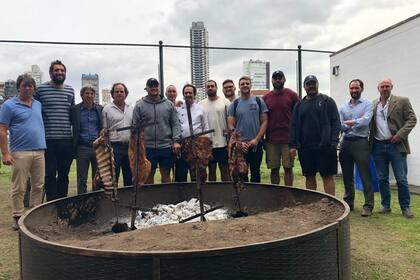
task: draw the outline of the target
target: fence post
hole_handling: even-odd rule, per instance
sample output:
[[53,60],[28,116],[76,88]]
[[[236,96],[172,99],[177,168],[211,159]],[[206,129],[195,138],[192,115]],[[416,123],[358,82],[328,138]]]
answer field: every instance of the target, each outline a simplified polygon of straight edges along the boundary
[[161,39],[159,42],[159,75],[160,89],[160,93],[162,99],[164,95],[164,80],[163,63],[163,43]]
[[298,45],[298,89],[298,93],[300,100],[302,97],[302,54],[301,45]]

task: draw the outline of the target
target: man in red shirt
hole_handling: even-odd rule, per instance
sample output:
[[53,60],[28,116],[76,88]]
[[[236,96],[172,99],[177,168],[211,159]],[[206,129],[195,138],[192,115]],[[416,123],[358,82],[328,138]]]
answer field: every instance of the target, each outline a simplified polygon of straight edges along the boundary
[[272,80],[273,90],[264,96],[263,99],[268,108],[268,117],[269,121],[265,137],[266,159],[267,167],[272,170],[270,176],[272,184],[280,184],[280,166],[283,165],[284,173],[284,184],[288,186],[293,186],[293,165],[294,159],[290,156],[288,144],[289,124],[291,119],[294,106],[299,100],[298,94],[289,88],[284,88],[284,84],[286,80],[283,71],[275,71],[272,75]]

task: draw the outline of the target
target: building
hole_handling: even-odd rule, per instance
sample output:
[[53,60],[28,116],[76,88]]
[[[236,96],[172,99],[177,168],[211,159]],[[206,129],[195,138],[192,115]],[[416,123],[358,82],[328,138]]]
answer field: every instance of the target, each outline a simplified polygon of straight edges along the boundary
[[244,61],[243,64],[243,71],[244,75],[251,77],[252,89],[257,90],[261,90],[270,89],[270,62],[258,60],[254,60],[250,59],[249,61]]
[[95,98],[94,102],[97,104],[99,104],[99,99],[100,101],[99,94],[100,96],[99,87],[99,78],[98,74],[92,74],[88,73],[90,74],[82,74],[81,82],[82,86],[81,84],[82,87],[86,86],[90,86],[94,88],[95,90]]
[[42,73],[39,66],[37,65],[32,65],[31,68],[31,70],[26,72],[27,74],[31,75],[31,76],[35,81],[37,86],[39,86],[42,82]]
[[110,89],[102,89],[102,105],[104,106],[111,103],[111,93]]
[[4,102],[6,98],[5,95],[5,83],[1,81],[0,82],[0,105]]
[[199,101],[206,98],[205,89],[205,84],[209,77],[209,53],[207,48],[208,46],[208,34],[207,30],[204,25],[204,23],[200,21],[201,22],[192,22],[192,25],[190,29],[190,35],[191,55],[191,79],[192,83],[197,89],[197,94],[196,98],[198,102]]
[[256,89],[258,90],[251,89],[251,95],[256,96],[261,98],[265,95],[268,94],[270,90],[268,89]]
[[[420,87],[420,80],[418,77],[418,72],[420,68],[420,13],[340,50],[330,56],[330,90],[331,96],[335,99],[338,106],[350,99],[349,95],[348,84],[351,79],[358,78],[364,81],[364,91],[362,95],[370,100],[379,98],[379,93],[377,89],[378,81],[384,78],[390,78],[393,82],[394,86],[392,94],[408,97],[418,118],[420,119],[420,96],[418,92]],[[420,185],[420,123],[412,131],[409,137],[411,153],[407,158],[409,167],[408,180],[410,184],[416,185]]]
[[7,99],[17,95],[16,81],[12,80],[7,80],[4,84],[4,94],[6,98]]

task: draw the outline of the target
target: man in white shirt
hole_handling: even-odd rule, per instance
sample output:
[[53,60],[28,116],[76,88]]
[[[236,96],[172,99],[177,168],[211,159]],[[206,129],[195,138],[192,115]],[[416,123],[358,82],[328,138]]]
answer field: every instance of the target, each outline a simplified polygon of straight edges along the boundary
[[[196,87],[190,84],[186,84],[183,88],[183,94],[185,102],[181,107],[177,108],[179,120],[181,128],[181,137],[185,138],[191,135],[187,111],[187,104],[191,104],[190,108],[192,125],[193,131],[193,135],[204,131],[209,130],[208,120],[207,115],[202,106],[194,102],[195,97],[197,92]],[[175,166],[175,182],[183,182],[187,181],[187,175],[189,168],[187,162],[183,158],[178,156]],[[190,172],[190,177],[193,182],[195,175]]]
[[132,121],[133,111],[133,107],[125,102],[129,92],[124,83],[116,83],[112,86],[111,95],[113,99],[113,102],[105,106],[102,112],[103,122],[103,127],[113,131],[110,134],[110,140],[114,153],[116,176],[118,182],[120,171],[122,168],[124,186],[132,185],[132,175],[129,163],[128,152],[128,144],[130,136],[130,131],[128,130],[117,132],[114,129],[130,126]]
[[225,134],[227,127],[227,110],[230,104],[230,101],[223,97],[217,95],[217,84],[213,79],[206,82],[206,91],[208,98],[201,101],[199,103],[203,108],[207,114],[210,128],[215,130],[212,135],[213,147],[212,152],[213,160],[209,162],[209,181],[217,181],[216,170],[218,164],[221,176],[221,181],[230,181],[228,162],[227,141]]

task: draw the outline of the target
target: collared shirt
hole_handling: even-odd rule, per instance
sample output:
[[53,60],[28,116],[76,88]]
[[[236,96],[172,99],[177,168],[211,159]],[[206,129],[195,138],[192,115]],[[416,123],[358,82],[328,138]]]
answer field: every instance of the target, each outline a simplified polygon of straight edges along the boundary
[[[345,103],[340,107],[339,111],[342,130],[345,134],[344,138],[345,137],[369,137],[369,124],[371,120],[373,113],[373,109],[372,104],[368,99],[360,98],[354,106],[351,101],[351,100]],[[343,122],[349,120],[354,120],[354,126],[349,126]]]
[[377,128],[374,135],[375,139],[382,141],[385,140],[389,140],[392,136],[392,135],[389,128],[387,120],[388,113],[389,103],[392,97],[392,95],[391,95],[386,102],[387,103],[383,106],[379,97],[379,101],[378,101],[375,119]]
[[132,122],[133,108],[132,106],[126,103],[123,111],[116,105],[112,102],[104,107],[102,112],[103,118],[103,127],[111,130],[110,137],[110,142],[119,142],[128,143],[130,136],[130,130],[126,130],[118,132],[114,129],[130,126]]
[[99,117],[97,112],[94,107],[90,108],[88,108],[82,105],[80,111],[80,129],[79,140],[86,142],[90,142],[95,140],[99,134],[99,130],[101,129],[99,126]]
[[[195,103],[193,103],[191,107],[191,115],[193,130],[194,134],[209,130],[208,120],[207,115],[202,106]],[[182,106],[177,108],[178,116],[180,122],[182,138],[190,136],[190,131],[187,110],[185,102]]]
[[229,100],[223,97],[219,96],[216,100],[212,101],[208,99],[205,99],[199,102],[199,105],[201,105],[207,114],[210,129],[214,129],[216,131],[211,134],[213,143],[213,148],[217,148],[226,147],[227,145],[226,137],[224,133],[227,127],[227,110],[230,105],[231,104]]
[[17,96],[15,96],[4,103],[0,110],[0,123],[7,125],[10,133],[9,142],[10,140],[10,148],[11,152],[22,151],[26,151],[46,149],[46,143],[44,125],[41,110],[41,103],[33,99],[31,107],[21,101]]

